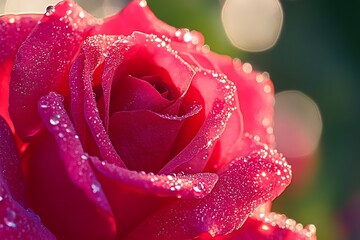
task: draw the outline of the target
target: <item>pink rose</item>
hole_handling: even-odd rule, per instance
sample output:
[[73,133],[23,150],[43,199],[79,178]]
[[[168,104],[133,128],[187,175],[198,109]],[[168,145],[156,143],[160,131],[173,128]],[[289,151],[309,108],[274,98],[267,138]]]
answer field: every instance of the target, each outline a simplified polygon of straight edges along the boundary
[[[172,27],[157,19],[143,1],[133,1],[117,15],[99,20],[86,13],[72,1],[64,1],[53,7],[49,7],[45,15],[11,15],[1,17],[0,34],[1,97],[0,158],[2,170],[0,176],[0,239],[160,239],[315,239],[314,226],[303,228],[284,216],[271,213],[269,209],[271,201],[281,193],[291,181],[291,169],[280,153],[273,149],[274,143],[272,132],[273,104],[273,89],[271,81],[258,72],[244,71],[241,63],[230,58],[212,53],[203,46],[203,38],[200,33]],[[14,126],[14,134],[23,141],[17,145],[7,124]]]

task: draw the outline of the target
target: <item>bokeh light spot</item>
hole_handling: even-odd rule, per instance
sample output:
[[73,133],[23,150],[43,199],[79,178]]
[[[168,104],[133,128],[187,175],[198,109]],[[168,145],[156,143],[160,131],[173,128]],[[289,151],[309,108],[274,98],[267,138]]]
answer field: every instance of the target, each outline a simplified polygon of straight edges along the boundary
[[287,157],[298,157],[310,154],[318,147],[323,125],[321,115],[317,105],[313,100],[304,94],[298,91],[286,91],[278,93],[275,97],[275,121],[274,132],[278,150],[283,153]]
[[232,44],[238,48],[246,51],[257,52],[266,50],[274,46],[280,34],[283,21],[283,13],[281,5],[278,0],[226,0],[222,9],[222,20],[225,31]]

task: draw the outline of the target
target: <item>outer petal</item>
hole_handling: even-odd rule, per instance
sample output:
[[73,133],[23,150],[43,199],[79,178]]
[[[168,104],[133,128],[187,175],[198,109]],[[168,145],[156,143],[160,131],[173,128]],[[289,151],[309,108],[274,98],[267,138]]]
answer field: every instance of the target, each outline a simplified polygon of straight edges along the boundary
[[20,164],[20,160],[17,151],[15,142],[11,132],[4,120],[0,116],[0,195],[0,218],[2,221],[0,224],[0,238],[5,240],[18,239],[31,239],[52,240],[56,238],[40,223],[39,217],[29,210],[25,210],[17,201],[20,197],[19,195],[22,191],[22,183]]
[[2,46],[0,50],[0,66],[9,60],[12,61],[17,51],[20,46],[38,23],[42,16],[38,14],[31,15],[6,15],[0,17],[0,45]]
[[187,199],[202,198],[211,192],[218,178],[216,174],[212,173],[200,173],[192,175],[179,174],[161,175],[157,175],[150,173],[130,171],[116,166],[112,164],[107,163],[94,159],[93,163],[98,172],[98,177],[113,209],[117,221],[118,229],[118,236],[120,239],[147,217],[167,203],[175,201],[179,198]]
[[6,15],[1,17],[0,18],[0,83],[0,116],[4,117],[8,123],[10,123],[10,119],[8,111],[8,106],[10,75],[11,70],[13,66],[13,62],[16,52],[22,43],[33,29],[36,25],[38,21],[41,17],[41,15]]
[[[21,46],[18,51],[11,76],[9,107],[10,114],[17,132],[22,138],[34,135],[41,128],[41,123],[40,118],[37,112],[37,102],[41,96],[48,94],[51,90],[56,90],[64,93],[68,93],[67,81],[66,81],[70,64],[74,56],[77,52],[82,42],[89,32],[91,28],[95,23],[94,19],[86,14],[72,1],[62,1],[54,9],[50,9],[43,17],[41,21]],[[23,120],[26,119],[26,124]]]
[[[236,112],[230,118],[228,126],[220,140],[219,146],[214,151],[214,155],[219,156],[215,159],[211,159],[212,163],[220,168],[235,156],[236,156],[241,149],[237,148],[242,140],[239,136],[243,136],[243,132],[260,137],[261,141],[272,146],[274,145],[273,126],[273,108],[274,100],[272,83],[266,75],[252,71],[252,67],[249,63],[243,64],[238,60],[233,60],[229,57],[214,53],[203,47],[191,48],[184,44],[172,42],[171,46],[178,51],[180,56],[182,57],[193,66],[203,69],[208,69],[217,73],[222,73],[226,75],[230,81],[233,81],[237,89],[237,97],[239,105]],[[240,126],[236,123],[243,122]],[[233,142],[233,144],[228,144],[228,142]],[[218,159],[221,159],[220,163]]]
[[171,205],[165,207],[147,219],[130,234],[127,239],[140,239],[146,237],[148,239],[190,239],[207,232],[214,236],[227,234],[241,227],[248,216],[260,205],[270,200],[272,200],[281,193],[290,182],[291,171],[281,155],[272,150],[268,150],[265,144],[264,149],[256,150],[248,156],[238,158],[224,168],[219,174],[219,179],[217,184],[211,193],[202,199],[177,202]]
[[22,175],[20,167],[21,165],[19,155],[17,150],[17,146],[14,139],[12,134],[3,118],[0,117],[0,174],[3,178],[3,184],[5,184],[9,192],[14,199],[24,205],[24,179]]
[[286,216],[274,213],[267,213],[261,215],[258,217],[249,217],[244,224],[240,229],[234,231],[228,235],[222,236],[213,237],[208,234],[204,234],[198,239],[201,240],[267,240],[316,240],[316,230],[314,225],[309,225],[304,228],[301,224],[297,224],[294,220],[286,218]]
[[39,106],[39,112],[45,125],[49,132],[44,131],[32,141],[27,151],[25,170],[29,187],[29,198],[34,209],[42,218],[48,227],[53,231],[55,235],[62,239],[112,239],[116,233],[115,225],[111,210],[100,184],[97,180],[88,161],[88,157],[84,152],[70,120],[67,115],[61,102],[61,96],[51,93],[47,96],[40,99]]
[[243,117],[244,125],[244,131],[252,135],[260,137],[261,141],[272,146],[274,144],[273,129],[273,118],[274,92],[272,83],[266,74],[263,74],[252,71],[252,67],[249,63],[243,64],[238,60],[233,60],[227,56],[223,56],[212,53],[206,55],[223,73],[227,75],[230,80],[234,82],[237,88],[240,105],[240,109]]

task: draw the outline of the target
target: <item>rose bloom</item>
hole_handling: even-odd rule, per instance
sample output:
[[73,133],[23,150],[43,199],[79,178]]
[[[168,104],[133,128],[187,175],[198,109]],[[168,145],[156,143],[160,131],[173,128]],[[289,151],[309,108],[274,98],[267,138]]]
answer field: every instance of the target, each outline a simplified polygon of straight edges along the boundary
[[62,1],[54,7],[48,7],[45,15],[4,15],[0,21],[0,77],[1,81],[0,156],[0,239],[7,239],[262,239],[316,239],[314,225],[305,227],[282,215],[270,212],[271,201],[283,191],[291,181],[291,169],[281,154],[274,149],[273,124],[273,85],[266,75],[251,71],[250,65],[212,52],[204,45],[202,35],[196,32],[172,27],[156,18],[147,6],[146,1],[133,1],[118,14],[104,19],[97,19],[88,14],[72,1]]

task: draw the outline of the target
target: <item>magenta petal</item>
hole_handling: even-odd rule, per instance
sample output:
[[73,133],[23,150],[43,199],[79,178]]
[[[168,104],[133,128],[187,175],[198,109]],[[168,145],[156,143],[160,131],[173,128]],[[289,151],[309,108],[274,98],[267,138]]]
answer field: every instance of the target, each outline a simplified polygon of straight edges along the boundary
[[[258,135],[261,139],[262,142],[272,145],[274,144],[273,127],[273,116],[274,94],[273,85],[269,78],[264,74],[259,73],[249,70],[244,71],[244,64],[240,63],[240,61],[235,61],[228,57],[212,53],[207,55],[221,70],[225,74],[227,75],[230,80],[234,82],[237,88],[238,96],[240,104],[240,109],[243,115],[244,127],[244,131],[254,136]],[[247,63],[249,68],[252,66]]]
[[[44,15],[41,21],[23,43],[17,53],[16,58],[11,76],[9,107],[10,114],[17,132],[22,138],[34,135],[40,129],[41,125],[40,117],[37,112],[37,102],[41,96],[48,94],[51,91],[58,91],[64,94],[68,92],[67,77],[70,65],[80,46],[90,30],[95,23],[95,19],[83,12],[81,8],[72,1],[63,1],[57,4],[55,8]],[[23,120],[26,119],[26,124]]]
[[38,217],[30,211],[23,208],[17,201],[22,201],[23,185],[23,180],[21,175],[20,160],[18,155],[15,141],[9,128],[0,116],[0,195],[0,219],[2,219],[0,230],[0,239],[38,239],[45,240],[56,239],[41,223]]
[[10,119],[8,111],[9,99],[9,93],[10,73],[13,66],[13,62],[15,57],[16,52],[22,43],[33,29],[36,25],[38,21],[41,17],[41,15],[6,15],[0,17],[0,82],[0,116],[4,117],[8,123],[10,123]]
[[31,15],[9,15],[1,16],[0,19],[0,66],[5,62],[9,60],[12,61],[15,56],[16,52],[20,46],[38,23],[42,16],[43,15],[37,14]]
[[34,210],[38,213],[49,228],[53,231],[55,235],[62,239],[113,239],[116,233],[116,229],[111,209],[99,182],[97,180],[88,161],[88,156],[83,150],[80,142],[73,126],[61,102],[61,96],[51,92],[48,96],[42,97],[39,103],[39,112],[45,125],[49,132],[43,131],[32,142],[29,146],[25,156],[26,163],[25,170],[29,187],[29,197]]
[[[15,200],[20,203],[23,203],[24,199],[23,200],[24,194],[24,181],[21,170],[21,164],[15,140],[8,126],[2,117],[0,117],[0,172],[3,179],[3,183],[7,186],[8,191]],[[1,199],[1,193],[0,196]]]
[[266,213],[261,215],[260,217],[249,217],[244,224],[240,229],[234,231],[228,235],[222,236],[213,237],[208,234],[204,234],[198,239],[201,240],[267,240],[316,240],[316,229],[314,225],[309,225],[305,227],[301,224],[297,224],[295,220],[289,219],[283,214],[270,213]]
[[40,218],[36,215],[30,210],[25,210],[22,206],[12,199],[11,195],[7,191],[5,186],[1,183],[3,179],[0,176],[0,197],[1,201],[0,208],[0,217],[3,221],[1,224],[0,235],[0,239],[8,240],[15,239],[29,239],[50,240],[54,240],[56,239],[49,231],[40,221]]
[[171,101],[165,98],[148,82],[144,80],[131,76],[126,76],[120,80],[116,87],[111,90],[114,92],[112,99],[111,98],[110,114],[122,110],[126,111],[139,110],[150,110],[156,112],[160,112],[171,104]]
[[75,122],[75,126],[79,129],[79,136],[86,148],[90,150],[91,146],[97,146],[102,158],[106,159],[110,162],[119,164],[119,166],[125,166],[110,142],[101,119],[99,113],[92,87],[93,81],[93,74],[98,66],[104,61],[104,52],[106,52],[108,46],[118,39],[117,37],[93,36],[95,37],[89,37],[85,42],[79,55],[72,66],[70,74],[70,87],[72,100],[71,105],[72,114]]
[[[208,72],[199,70],[194,77],[189,89],[188,93],[185,97],[184,101],[193,101],[193,98],[202,99],[204,106],[203,111],[205,115],[205,120],[203,124],[189,144],[164,167],[159,173],[166,173],[182,171],[189,172],[198,172],[203,170],[215,144],[225,129],[228,121],[235,108],[234,96],[236,92],[236,89],[233,83],[227,80],[225,76],[217,75]],[[194,126],[188,128],[193,131]],[[194,94],[196,90],[198,94]],[[190,121],[188,124],[192,124]]]
[[[127,233],[152,213],[168,202],[175,201],[179,198],[190,199],[201,198],[210,193],[218,178],[216,174],[210,173],[200,173],[192,175],[177,174],[165,175],[157,175],[150,173],[130,171],[92,158],[94,166],[98,172],[98,178],[110,202],[116,218],[119,231],[118,237],[122,236]],[[141,239],[148,239],[146,238],[138,238]]]
[[[174,197],[186,199],[198,198],[202,198],[211,192],[217,181],[218,177],[215,173],[210,173],[184,174],[184,173],[165,175],[158,175],[151,173],[132,171],[118,167],[118,166],[97,160],[98,159],[93,159],[94,167],[98,170],[102,177],[106,178],[113,181],[117,184],[126,186],[130,188],[133,187],[139,190],[144,191],[157,196],[164,197]],[[111,191],[115,192],[119,190],[111,185],[108,186],[112,188]]]
[[147,110],[129,111],[131,112],[124,111],[118,112],[113,115],[110,120],[109,131],[110,138],[115,148],[129,169],[148,172],[158,172],[167,162],[170,158],[174,143],[185,120],[190,117],[198,113],[200,109],[195,109],[183,116],[175,116],[158,114]]
[[167,206],[162,209],[147,219],[130,234],[127,239],[140,239],[146,237],[148,239],[191,239],[207,232],[214,236],[227,234],[241,227],[249,215],[260,205],[270,200],[272,200],[281,193],[290,182],[291,174],[291,169],[282,156],[273,150],[269,150],[264,145],[264,149],[256,150],[247,156],[238,158],[226,166],[219,174],[219,178],[218,182],[211,193],[199,200],[180,201]]

